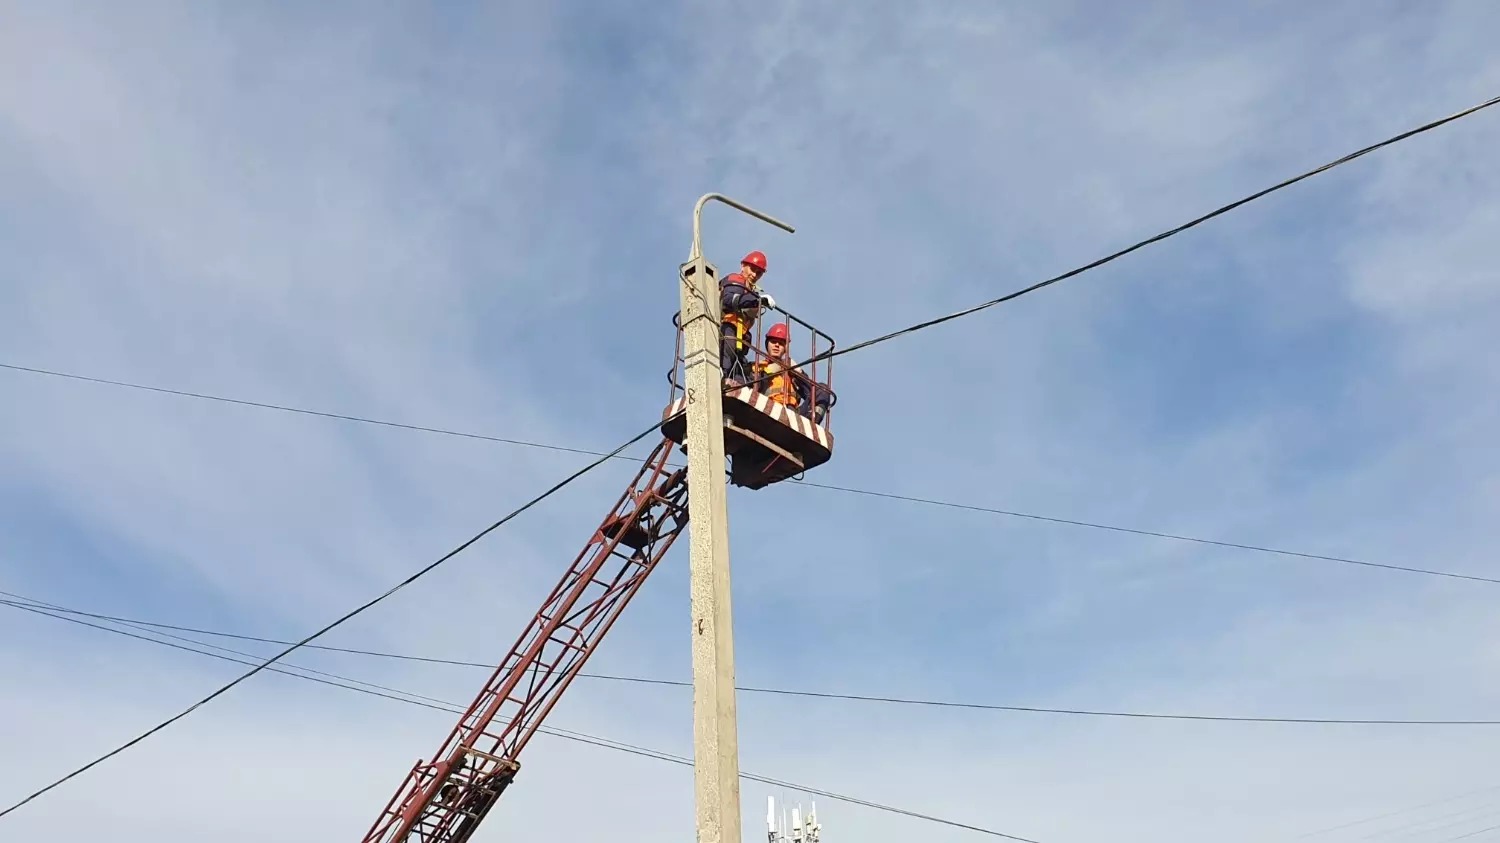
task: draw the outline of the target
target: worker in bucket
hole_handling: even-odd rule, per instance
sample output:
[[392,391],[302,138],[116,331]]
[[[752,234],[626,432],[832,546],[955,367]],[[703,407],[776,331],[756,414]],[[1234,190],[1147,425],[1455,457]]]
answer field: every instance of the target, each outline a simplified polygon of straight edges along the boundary
[[788,354],[789,329],[786,323],[777,323],[770,328],[764,336],[766,358],[754,364],[757,389],[767,395],[771,400],[784,405],[795,406],[801,402],[793,376],[788,368],[792,363]]
[[767,258],[761,251],[752,251],[742,259],[740,271],[726,276],[720,282],[722,321],[721,367],[727,385],[744,385],[749,379],[746,356],[750,346],[749,335],[763,308],[775,308],[775,299],[759,290],[758,283],[767,271]]
[[826,418],[827,412],[836,402],[836,395],[825,385],[816,383],[803,373],[795,369],[789,351],[789,326],[785,323],[779,323],[769,328],[765,336],[766,359],[756,363],[754,368],[756,388],[768,395],[772,400],[787,406],[794,406],[798,413],[820,423]]

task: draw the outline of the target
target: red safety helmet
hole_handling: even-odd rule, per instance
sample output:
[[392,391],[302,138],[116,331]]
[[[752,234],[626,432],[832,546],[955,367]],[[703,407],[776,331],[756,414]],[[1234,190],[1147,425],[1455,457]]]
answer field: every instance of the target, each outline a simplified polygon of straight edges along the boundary
[[763,252],[757,250],[749,253],[742,259],[741,263],[757,267],[763,273],[767,272],[767,259]]
[[778,323],[769,328],[765,336],[765,340],[779,340],[783,342],[787,342],[789,337],[789,330],[786,323]]

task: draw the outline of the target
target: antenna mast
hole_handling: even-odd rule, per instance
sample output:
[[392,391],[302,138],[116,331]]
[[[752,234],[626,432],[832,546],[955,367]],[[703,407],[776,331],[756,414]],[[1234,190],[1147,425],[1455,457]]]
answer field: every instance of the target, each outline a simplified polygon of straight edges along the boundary
[[771,795],[768,799],[767,821],[768,843],[820,843],[822,827],[816,816],[816,802],[812,804],[804,817],[800,803],[791,809],[791,824],[787,825],[784,807],[780,817],[777,816],[775,797]]

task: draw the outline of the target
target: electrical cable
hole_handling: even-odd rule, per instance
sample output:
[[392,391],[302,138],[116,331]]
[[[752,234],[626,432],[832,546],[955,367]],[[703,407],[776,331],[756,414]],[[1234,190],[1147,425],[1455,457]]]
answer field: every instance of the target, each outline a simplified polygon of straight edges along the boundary
[[[989,301],[842,348],[828,351],[791,366],[797,368],[876,345],[987,309],[1091,270],[1159,241],[1164,240],[1257,199],[1407,138],[1420,134],[1499,103],[1499,96],[1446,117],[1406,131],[1240,199],[1181,225],[1077,268]],[[38,797],[177,721],[302,645],[316,638],[389,596],[458,553],[486,534],[606,460],[606,455],[485,530],[385,593],[363,605],[247,673],[180,713],[0,812],[2,818]],[[659,421],[611,453],[615,455],[659,427]]]
[[[794,479],[792,485],[913,503],[1052,523],[1297,558],[1332,562],[1409,573],[1495,584],[1500,584],[1500,579],[1446,571],[1375,562],[1353,558],[1303,552],[1268,546],[1231,542],[977,505]],[[540,442],[501,437],[430,426],[394,422],[372,418],[241,399],[212,394],[180,390],[0,362],[1,369],[192,398],[355,422],[532,448],[604,457],[640,463],[642,458]],[[682,465],[669,462],[669,467],[678,468]]]
[[[292,667],[338,680],[322,679],[275,667],[265,667],[268,671],[412,705],[462,715],[466,710],[455,703],[301,666]],[[1031,839],[1007,834],[987,828],[781,780],[741,770],[741,779],[793,789],[839,801],[1024,843],[1038,843]],[[691,758],[557,727],[540,726],[537,731],[559,738],[691,767],[693,762]],[[44,608],[23,605],[12,601],[0,601],[1,604],[64,621],[172,648],[241,664],[255,664],[232,657],[193,648],[53,613]],[[259,658],[253,654],[215,647],[222,650],[253,658]],[[395,693],[390,693],[359,687],[359,684]],[[192,642],[211,647],[202,642]]]
[[[1162,241],[1263,197],[1386,147],[1432,130],[1500,103],[1497,96],[1444,117],[1407,130],[1241,198],[1191,220],[1076,268],[988,301],[841,348],[817,354],[787,368],[800,369],[812,363],[847,354],[982,311],[1107,264],[1154,243]],[[144,389],[172,394],[359,422],[560,450],[577,450],[541,444],[377,420],[181,391],[149,387],[1,363],[2,368]],[[618,449],[603,458],[608,459],[618,454]]]
[[1319,829],[1298,835],[1297,840],[1318,836],[1418,811],[1427,808],[1445,804],[1481,794],[1489,793],[1500,790],[1500,784],[1424,803],[1390,812]]
[[[25,603],[8,600],[0,600],[1,605],[33,612],[41,612],[62,620],[74,620],[61,615],[89,617],[148,631],[156,635],[247,658],[262,659],[263,655],[212,644],[182,635],[146,629],[155,625],[144,622],[80,612],[55,604],[23,598],[29,601]],[[295,665],[282,661],[281,666],[345,682],[353,682],[379,691],[412,696],[435,703],[449,704],[441,700],[374,683],[366,682],[300,665]],[[194,652],[200,651],[164,641],[148,638],[124,631],[91,623],[87,621],[76,620],[83,625]],[[286,673],[275,668],[266,668],[272,671]],[[279,641],[273,643],[288,644],[293,642]],[[251,665],[255,662],[239,662]]]
[[[1498,726],[1500,720],[1440,720],[1271,717],[1181,714],[1024,706],[826,692],[781,688],[735,685],[735,691],[747,693],[940,708],[1140,719],[1281,724],[1439,726]],[[0,590],[0,595],[26,601],[33,606],[0,598],[0,604],[17,608],[43,607],[53,611],[116,623],[280,645],[290,642],[279,640],[86,612]],[[493,671],[495,666],[481,662],[395,654],[378,651],[307,644],[307,648],[380,658],[457,666]],[[579,672],[577,677],[628,683],[692,688],[690,681]],[[193,639],[172,635],[176,638],[205,646],[215,646]]]
[[1076,526],[1262,553],[1325,561],[1418,574],[1496,584],[1500,584],[1500,578],[1495,578],[1376,562],[1346,557],[1317,554],[1154,531],[1075,520],[931,499],[803,481],[799,485],[909,502]]
[[204,393],[154,386],[0,362],[0,368],[16,371],[197,399],[305,415],[471,439],[594,456],[605,456],[629,460],[633,458],[595,451],[447,429],[395,422],[366,417],[314,410],[287,405],[268,403]]
[[[1390,839],[1407,839],[1417,836],[1422,836],[1470,824],[1477,821],[1493,819],[1500,811],[1492,804],[1458,812],[1452,812],[1394,828],[1388,828],[1357,838],[1355,842],[1385,838]],[[1436,825],[1430,825],[1441,820],[1449,820]],[[1398,835],[1393,838],[1389,835]]]
[[1493,825],[1453,837],[1446,838],[1440,843],[1451,843],[1458,840],[1470,838],[1487,832],[1500,831],[1500,825]]
[[[65,775],[0,812],[2,818],[50,791],[173,724],[295,650],[321,636],[399,591],[475,543],[488,534],[534,506],[606,461],[609,455],[605,455],[588,464],[481,531],[441,557],[425,566],[385,592],[350,611],[321,629],[299,641],[180,712],[83,766]],[[654,423],[615,449],[611,454],[618,454],[659,428],[663,421]]]
[[1084,265],[983,303],[928,320],[842,348],[821,353],[789,367],[794,369],[873,346],[982,311],[1107,264],[1154,243],[1165,240],[1265,196],[1342,165],[1380,149],[1432,130],[1500,103],[1500,95],[1449,115],[1402,132],[1227,204],[1185,223],[1157,234]]
[[[411,703],[462,715],[464,710],[456,707],[451,710],[445,706],[455,705],[441,700],[345,677],[341,675],[283,662],[281,667],[267,666],[266,671],[393,700]],[[159,645],[249,666],[257,665],[258,661],[247,661],[131,632],[102,625],[52,612],[43,607],[25,605],[9,601],[0,601],[2,605]],[[259,655],[216,646],[178,636],[171,636],[165,633],[154,633],[253,659],[262,659]],[[297,670],[318,674],[326,678],[296,673]],[[367,688],[343,683],[356,683]]]

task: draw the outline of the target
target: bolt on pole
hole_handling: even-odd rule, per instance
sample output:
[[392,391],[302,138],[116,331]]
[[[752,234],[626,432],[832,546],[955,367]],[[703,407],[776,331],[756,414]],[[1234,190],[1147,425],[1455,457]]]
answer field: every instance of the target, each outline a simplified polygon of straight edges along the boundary
[[680,269],[680,302],[684,349],[684,377],[687,399],[685,444],[688,457],[688,488],[693,685],[695,805],[698,843],[741,843],[738,752],[724,439],[721,309],[715,268],[702,257],[701,213],[707,202],[714,199],[791,233],[793,227],[717,193],[701,196],[694,208],[692,253]]

